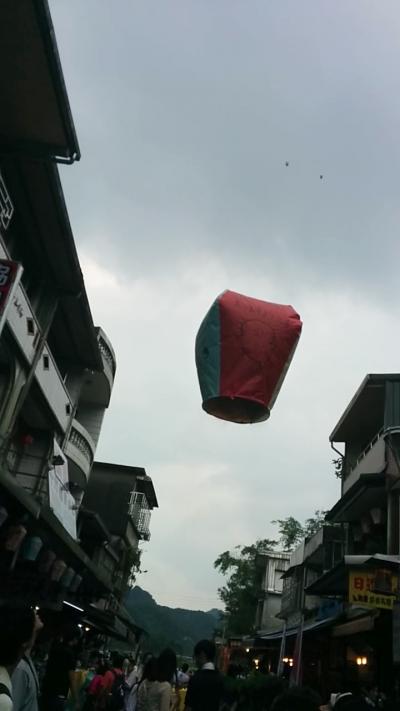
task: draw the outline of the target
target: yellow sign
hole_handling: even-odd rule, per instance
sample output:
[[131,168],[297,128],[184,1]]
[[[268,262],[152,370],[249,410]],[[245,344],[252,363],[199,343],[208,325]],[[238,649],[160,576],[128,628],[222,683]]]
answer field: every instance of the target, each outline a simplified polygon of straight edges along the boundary
[[368,571],[362,570],[351,570],[349,573],[349,601],[350,603],[364,607],[392,610],[398,589],[398,576],[387,570]]

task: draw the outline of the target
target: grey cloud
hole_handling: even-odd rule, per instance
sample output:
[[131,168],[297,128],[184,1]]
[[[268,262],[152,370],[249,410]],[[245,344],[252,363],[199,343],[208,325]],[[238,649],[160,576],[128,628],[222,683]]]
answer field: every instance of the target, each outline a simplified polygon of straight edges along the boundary
[[[62,170],[65,192],[96,321],[103,325],[117,350],[118,374],[98,457],[143,466],[154,476],[161,507],[153,516],[153,535],[144,563],[151,572],[141,581],[165,603],[187,599],[213,599],[219,579],[210,566],[220,550],[274,532],[270,519],[292,513],[300,518],[334,503],[339,490],[332,471],[328,434],[366,372],[397,369],[398,337],[393,328],[400,314],[396,303],[399,223],[398,190],[400,95],[398,85],[400,10],[396,1],[340,3],[287,0],[271,3],[260,0],[117,0],[51,0],[52,13],[83,156],[80,164]],[[306,322],[301,342],[269,422],[245,429],[212,420],[202,412],[193,354],[195,331],[215,296],[225,288],[296,306]]]
[[[172,266],[178,252],[195,258],[201,248],[211,249],[229,264],[239,258],[258,273],[277,273],[290,278],[302,275],[314,282],[352,283],[357,288],[365,288],[367,277],[373,279],[378,296],[387,295],[398,277],[391,265],[398,256],[397,237],[398,221],[397,168],[399,160],[397,129],[400,117],[400,100],[394,68],[400,60],[396,29],[399,23],[398,5],[387,1],[379,13],[373,3],[340,4],[240,2],[134,2],[121,0],[116,7],[103,0],[71,1],[67,3],[53,2],[53,13],[83,152],[82,165],[62,172],[77,238],[84,245],[114,245],[110,259],[124,272],[145,270],[154,274]],[[377,246],[385,255],[385,265],[377,263]]]

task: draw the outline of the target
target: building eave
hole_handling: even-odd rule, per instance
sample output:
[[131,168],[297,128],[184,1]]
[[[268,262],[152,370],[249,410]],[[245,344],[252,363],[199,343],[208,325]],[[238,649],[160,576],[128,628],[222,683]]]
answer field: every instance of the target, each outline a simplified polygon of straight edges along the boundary
[[[368,374],[364,379],[330,435],[329,441],[339,443],[353,440],[357,442],[357,436],[361,429],[367,427],[370,420],[376,413],[376,400],[382,401],[382,408],[384,401],[384,393],[385,383],[389,381],[400,381],[400,374],[392,373],[387,374]],[[376,433],[371,425],[370,437],[372,438]]]
[[70,163],[80,159],[80,152],[60,61],[54,29],[47,0],[3,0],[1,7],[2,22],[0,24],[0,61],[2,69],[0,80],[0,87],[2,99],[2,115],[0,119],[0,152],[10,154],[28,154],[35,157]]

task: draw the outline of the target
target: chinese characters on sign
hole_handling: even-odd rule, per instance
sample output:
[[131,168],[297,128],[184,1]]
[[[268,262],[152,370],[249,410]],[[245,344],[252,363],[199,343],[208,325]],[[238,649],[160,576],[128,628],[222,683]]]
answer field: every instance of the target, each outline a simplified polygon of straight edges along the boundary
[[0,259],[0,333],[6,317],[6,309],[11,300],[15,290],[19,282],[22,272],[22,267],[16,262],[4,259]]
[[[364,607],[376,608],[392,610],[395,601],[398,588],[398,576],[387,570],[371,571],[352,570],[349,574],[349,602]],[[385,585],[381,585],[384,578]]]
[[3,228],[7,229],[12,217],[14,210],[11,200],[1,174],[0,175],[0,223]]

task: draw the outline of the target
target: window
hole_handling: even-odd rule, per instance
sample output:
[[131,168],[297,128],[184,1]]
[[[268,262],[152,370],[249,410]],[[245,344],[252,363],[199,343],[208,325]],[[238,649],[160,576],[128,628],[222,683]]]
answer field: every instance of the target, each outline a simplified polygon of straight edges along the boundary
[[35,333],[35,328],[34,321],[31,317],[27,317],[27,330],[28,334],[33,336]]
[[44,354],[43,357],[43,366],[45,370],[49,370],[50,365],[50,361],[49,356],[48,354]]

